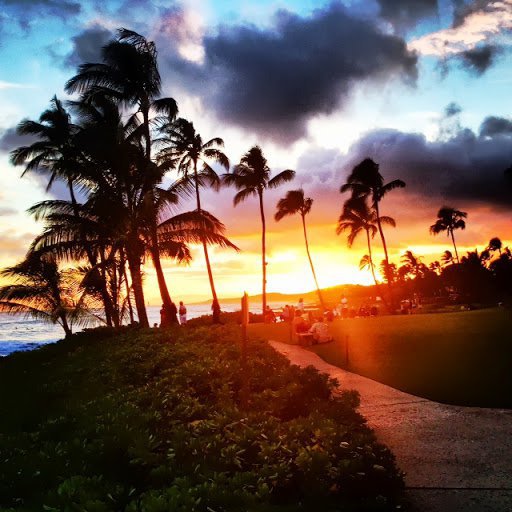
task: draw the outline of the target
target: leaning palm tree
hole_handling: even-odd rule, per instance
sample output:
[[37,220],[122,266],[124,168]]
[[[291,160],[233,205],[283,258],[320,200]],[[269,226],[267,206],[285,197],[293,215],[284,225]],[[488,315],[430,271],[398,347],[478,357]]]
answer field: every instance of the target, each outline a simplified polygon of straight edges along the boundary
[[310,252],[307,234],[305,217],[310,212],[313,202],[313,198],[305,198],[303,189],[299,189],[297,190],[292,190],[287,192],[286,196],[278,201],[277,206],[277,211],[274,216],[275,220],[279,221],[286,216],[291,215],[300,214],[302,222],[303,231],[307,255],[310,265],[316,287],[320,303],[323,309],[325,309],[325,305],[316,275]]
[[379,170],[379,165],[369,158],[367,158],[355,166],[347,179],[347,183],[340,188],[341,193],[350,191],[353,198],[370,198],[372,207],[375,211],[377,227],[381,238],[384,252],[386,265],[389,265],[388,250],[382,226],[380,211],[380,203],[386,194],[397,188],[405,188],[405,182],[397,179],[384,184],[384,179]]
[[[185,187],[191,182],[195,192],[197,211],[201,212],[200,186],[209,185],[215,190],[219,189],[221,181],[215,170],[211,167],[210,162],[215,162],[225,169],[229,170],[229,160],[222,150],[224,143],[222,139],[217,137],[204,142],[200,134],[196,132],[192,123],[182,118],[162,126],[163,137],[158,141],[163,147],[157,156],[160,166],[165,169],[176,169],[182,176],[181,184]],[[202,243],[213,301],[218,301],[206,240]],[[197,169],[200,164],[202,169]]]
[[450,207],[444,206],[438,212],[437,216],[438,218],[434,224],[430,226],[430,232],[433,236],[445,231],[449,237],[450,236],[453,244],[457,263],[460,263],[456,245],[455,243],[454,230],[459,229],[465,229],[466,224],[464,219],[467,218],[467,213]]
[[284,170],[272,178],[270,169],[260,147],[255,145],[246,153],[242,157],[239,163],[234,168],[233,172],[223,175],[223,181],[227,186],[234,185],[238,191],[233,200],[235,206],[236,206],[251,196],[257,196],[259,200],[259,205],[262,227],[262,309],[264,314],[266,307],[266,223],[264,210],[263,195],[264,190],[268,188],[276,188],[281,185],[292,180],[295,175],[295,171],[291,170]]
[[80,308],[81,301],[75,301],[76,288],[69,278],[69,273],[59,269],[56,260],[48,255],[43,256],[30,251],[25,260],[13,266],[3,269],[0,274],[13,280],[14,283],[0,288],[0,310],[12,314],[23,313],[43,321],[61,325],[67,338],[72,334],[72,324],[84,314],[85,310]]

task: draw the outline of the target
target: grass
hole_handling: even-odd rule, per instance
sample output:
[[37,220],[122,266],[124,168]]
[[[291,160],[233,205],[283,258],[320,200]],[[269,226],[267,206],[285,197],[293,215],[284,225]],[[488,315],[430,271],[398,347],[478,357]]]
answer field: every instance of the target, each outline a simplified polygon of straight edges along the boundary
[[[509,311],[498,309],[487,309],[452,313],[346,319],[334,321],[331,327],[335,342],[310,348],[330,363],[410,393],[444,403],[473,406],[512,408],[512,317]],[[289,336],[284,325],[270,326],[269,338],[289,342]],[[260,335],[266,335],[262,326],[255,329]],[[347,339],[348,343],[348,366],[345,359]]]

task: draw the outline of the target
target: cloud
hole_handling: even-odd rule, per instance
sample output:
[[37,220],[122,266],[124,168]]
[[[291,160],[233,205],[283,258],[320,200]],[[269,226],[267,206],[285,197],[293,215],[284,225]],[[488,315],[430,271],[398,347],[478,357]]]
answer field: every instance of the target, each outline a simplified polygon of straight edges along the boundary
[[449,140],[435,141],[428,141],[423,134],[405,133],[394,130],[379,130],[368,133],[352,146],[346,161],[345,173],[367,156],[380,164],[382,173],[386,180],[403,179],[407,184],[405,191],[432,200],[450,203],[454,201],[460,204],[475,203],[493,205],[500,208],[509,207],[511,190],[507,186],[503,171],[512,163],[512,134],[505,136],[477,137],[471,130],[463,129]]
[[33,19],[44,16],[60,18],[64,20],[81,14],[81,3],[77,1],[67,0],[2,0],[2,8],[8,16],[8,19],[15,19],[23,29],[28,30]]
[[97,24],[84,30],[71,38],[73,46],[72,50],[65,58],[64,65],[68,67],[76,67],[82,63],[101,62],[101,49],[113,36],[111,31]]
[[442,58],[450,58],[457,56],[470,70],[482,73],[492,64],[494,58],[504,44],[502,36],[512,31],[512,0],[487,1],[481,0],[476,0],[468,4],[461,1],[455,1],[454,19],[452,27],[434,32],[409,42],[409,48],[423,55],[430,55]]
[[380,8],[380,16],[384,19],[392,24],[397,29],[402,30],[410,28],[417,24],[417,22],[425,18],[432,17],[436,15],[438,11],[438,0],[376,0]]
[[4,216],[8,216],[17,214],[18,212],[16,209],[7,207],[0,207],[0,217]]
[[495,61],[496,56],[500,53],[499,47],[491,45],[486,45],[465,51],[460,54],[463,65],[468,69],[479,75],[483,74],[486,70],[492,66]]
[[455,116],[462,112],[462,108],[457,103],[453,102],[452,102],[446,106],[444,113],[444,117],[446,118],[450,118]]
[[407,49],[403,39],[382,33],[371,22],[353,17],[339,4],[335,3],[325,9],[316,11],[309,17],[303,18],[286,11],[277,11],[275,27],[268,29],[261,29],[251,25],[220,27],[218,34],[204,37],[204,66],[195,66],[196,74],[190,81],[202,87],[202,95],[221,120],[243,127],[262,136],[288,142],[298,139],[305,134],[307,121],[317,114],[328,114],[343,106],[356,83],[366,81],[378,83],[398,76],[413,83],[417,74],[417,57]]
[[21,146],[30,145],[38,139],[36,137],[29,135],[19,135],[15,127],[12,127],[0,132],[0,151],[6,152],[10,152],[15,149]]
[[493,137],[497,135],[512,135],[512,121],[508,119],[500,117],[490,116],[485,118],[480,127],[480,137]]

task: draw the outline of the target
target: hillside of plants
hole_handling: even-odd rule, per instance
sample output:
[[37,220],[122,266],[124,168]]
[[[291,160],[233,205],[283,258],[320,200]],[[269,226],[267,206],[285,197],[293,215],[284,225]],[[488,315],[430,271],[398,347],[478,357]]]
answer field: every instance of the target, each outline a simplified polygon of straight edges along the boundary
[[[310,368],[303,370],[293,366],[261,340],[250,339],[246,372],[241,372],[238,326],[226,326],[162,330],[125,330],[121,333],[105,328],[82,333],[30,353],[16,353],[0,361],[0,461],[0,511],[120,511],[133,512],[196,511],[387,510],[394,507],[403,483],[390,451],[378,443],[357,409],[358,396],[353,390],[332,394],[338,384]],[[247,400],[241,401],[241,389],[248,389]]]

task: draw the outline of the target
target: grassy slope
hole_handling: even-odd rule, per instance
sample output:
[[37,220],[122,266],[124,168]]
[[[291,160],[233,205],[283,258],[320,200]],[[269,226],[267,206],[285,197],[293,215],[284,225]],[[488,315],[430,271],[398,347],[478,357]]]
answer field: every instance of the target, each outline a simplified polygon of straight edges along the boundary
[[[512,317],[508,311],[494,309],[465,312],[400,316],[388,316],[339,320],[331,325],[336,342],[311,348],[329,362],[341,367],[345,366],[345,343],[348,335],[349,345],[349,369],[355,372],[411,393],[438,401],[455,404],[500,407],[512,407]],[[287,341],[288,335],[284,331],[271,333],[273,338]]]
[[260,512],[302,510],[336,510],[347,499],[355,506],[345,510],[383,510],[392,504],[381,495],[393,496],[401,487],[401,481],[389,452],[378,444],[354,407],[358,399],[351,393],[333,399],[330,394],[333,384],[316,372],[296,369],[262,342],[252,339],[249,352],[250,403],[243,411],[239,406],[242,375],[240,371],[239,332],[236,326],[211,327],[199,329],[128,331],[123,335],[106,337],[95,331],[30,353],[14,354],[0,361],[0,510],[39,511],[85,510],[89,512],[138,512],[251,510]]

